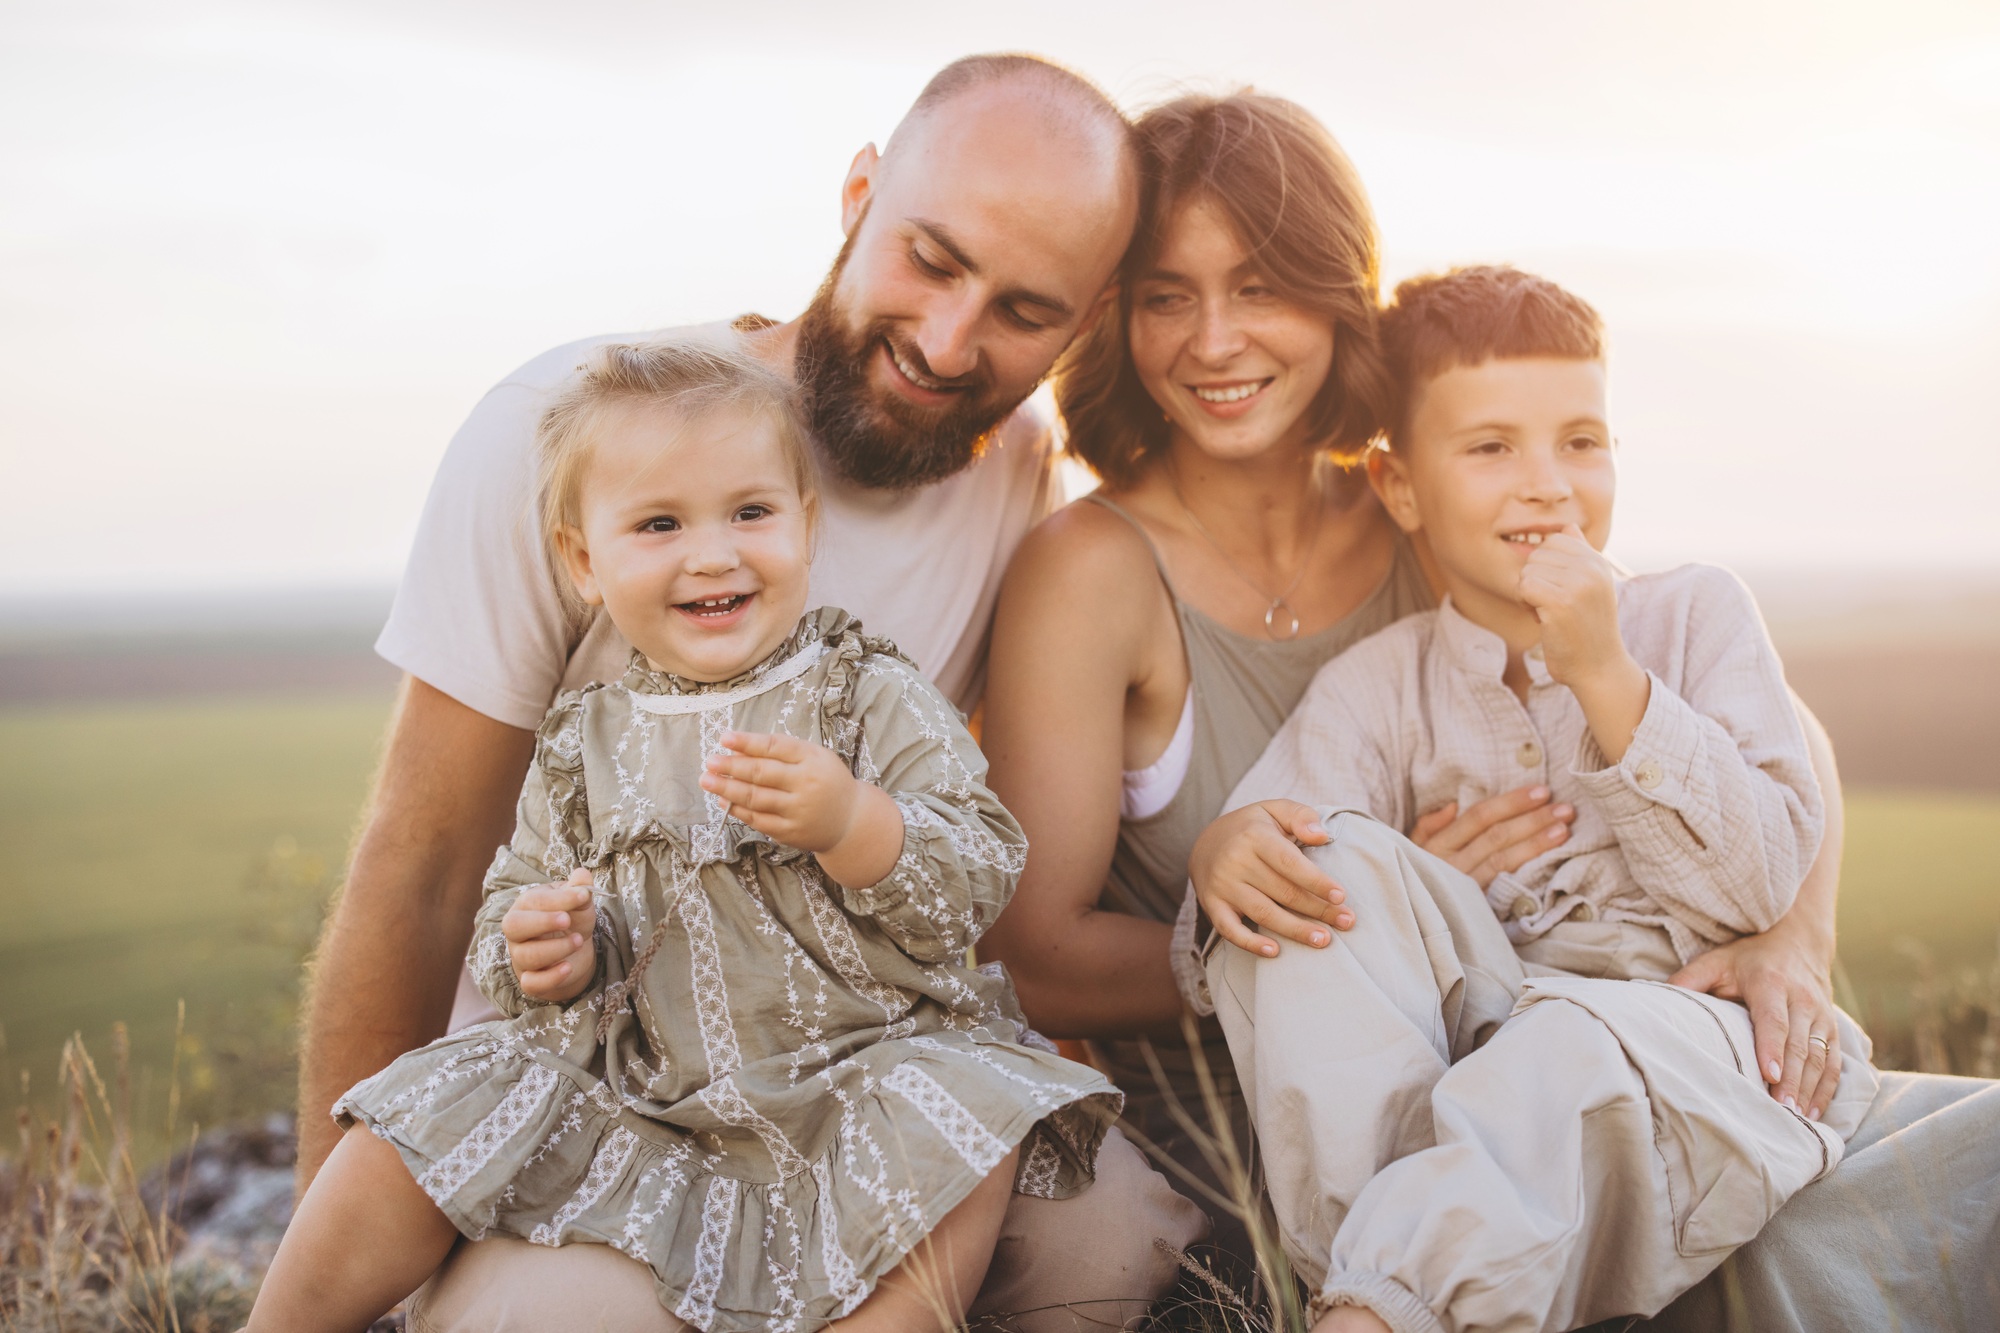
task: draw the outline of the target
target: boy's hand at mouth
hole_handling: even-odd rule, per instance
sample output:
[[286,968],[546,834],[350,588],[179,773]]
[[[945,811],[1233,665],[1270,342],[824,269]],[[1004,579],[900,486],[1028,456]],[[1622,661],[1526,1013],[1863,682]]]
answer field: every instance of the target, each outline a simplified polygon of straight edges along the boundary
[[814,853],[825,872],[850,889],[872,886],[888,875],[901,853],[904,834],[902,812],[883,789],[857,779],[839,757],[826,747],[784,734],[726,732],[720,740],[729,752],[709,757],[699,785],[726,802],[729,816],[782,843]]
[[1622,759],[1643,716],[1650,697],[1650,679],[1626,649],[1619,624],[1615,567],[1589,543],[1575,524],[1549,536],[1533,551],[1522,571],[1519,596],[1535,612],[1542,629],[1541,652],[1551,679],[1570,688],[1581,704],[1600,748],[1613,765]]
[[528,999],[542,1003],[564,1003],[585,991],[594,976],[596,964],[595,937],[596,916],[590,871],[578,868],[565,884],[540,885],[523,890],[502,920],[501,928],[521,991]]

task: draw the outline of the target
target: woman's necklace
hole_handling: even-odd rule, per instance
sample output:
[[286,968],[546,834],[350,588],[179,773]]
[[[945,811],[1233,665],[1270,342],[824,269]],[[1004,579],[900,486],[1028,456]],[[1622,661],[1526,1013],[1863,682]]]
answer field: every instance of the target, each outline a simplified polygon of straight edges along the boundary
[[1287,600],[1297,588],[1311,562],[1323,524],[1325,509],[1324,496],[1316,511],[1312,533],[1297,571],[1282,593],[1272,597],[1227,554],[1187,503],[1179,485],[1177,471],[1170,462],[1166,470],[1177,501],[1200,535],[1238,578],[1268,601],[1263,618],[1267,636],[1281,642],[1297,639],[1302,622]]

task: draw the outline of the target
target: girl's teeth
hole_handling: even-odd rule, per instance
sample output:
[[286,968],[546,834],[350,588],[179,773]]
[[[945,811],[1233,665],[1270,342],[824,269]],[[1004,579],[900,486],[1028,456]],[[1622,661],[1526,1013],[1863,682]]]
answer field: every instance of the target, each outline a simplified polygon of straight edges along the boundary
[[1519,533],[1507,535],[1506,541],[1535,545],[1543,544],[1545,534],[1537,533]]
[[1249,397],[1261,390],[1266,381],[1224,388],[1208,388],[1196,387],[1192,389],[1193,394],[1202,401],[1219,404],[1240,401]]

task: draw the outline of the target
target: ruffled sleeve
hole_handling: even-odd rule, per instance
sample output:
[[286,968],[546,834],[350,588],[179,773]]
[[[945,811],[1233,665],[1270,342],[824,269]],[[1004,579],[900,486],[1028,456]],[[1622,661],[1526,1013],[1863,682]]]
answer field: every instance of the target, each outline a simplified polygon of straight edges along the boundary
[[888,791],[904,818],[904,843],[894,867],[879,883],[862,889],[839,889],[849,911],[879,920],[906,953],[924,963],[959,958],[987,930],[1011,896],[1025,864],[1026,840],[1017,822],[985,784],[986,763],[955,709],[936,687],[888,645],[849,634],[828,643],[834,656],[821,697],[823,734],[838,752],[851,753],[856,775]]
[[[564,881],[581,863],[590,840],[582,755],[585,692],[573,692],[560,697],[538,730],[535,751],[517,808],[517,826],[510,842],[500,849],[484,880],[484,897],[477,915],[469,957],[470,970],[480,989],[505,1015],[516,1016],[535,1003],[523,995],[508,954],[500,923],[525,888]],[[598,941],[600,950],[611,931],[607,895],[598,894]],[[604,970],[600,965],[597,984],[601,984]]]

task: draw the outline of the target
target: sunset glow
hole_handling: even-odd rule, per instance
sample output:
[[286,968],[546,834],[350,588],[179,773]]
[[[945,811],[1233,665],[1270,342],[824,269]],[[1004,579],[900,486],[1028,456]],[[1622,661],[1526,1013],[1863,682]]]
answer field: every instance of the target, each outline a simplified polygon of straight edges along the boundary
[[1340,136],[1370,186],[1385,236],[1390,279],[1453,262],[1512,259],[1576,287],[1606,312],[1615,345],[1614,405],[1629,483],[1617,548],[1641,566],[1698,556],[1760,566],[2000,566],[2000,446],[1988,391],[2000,334],[2000,15],[1968,4],[1421,7],[1269,3],[1219,12],[1207,6],[1012,5],[1003,16],[866,4],[696,18],[638,2],[561,6],[239,5],[201,0],[185,6],[20,3],[0,19],[0,460],[11,518],[0,537],[0,589],[376,582],[398,572],[432,469],[457,423],[485,386],[541,349],[583,334],[801,307],[838,245],[835,189],[854,150],[883,138],[931,69],[970,49],[1031,48],[1076,65],[1132,105],[1185,86],[1250,82],[1304,102]]

